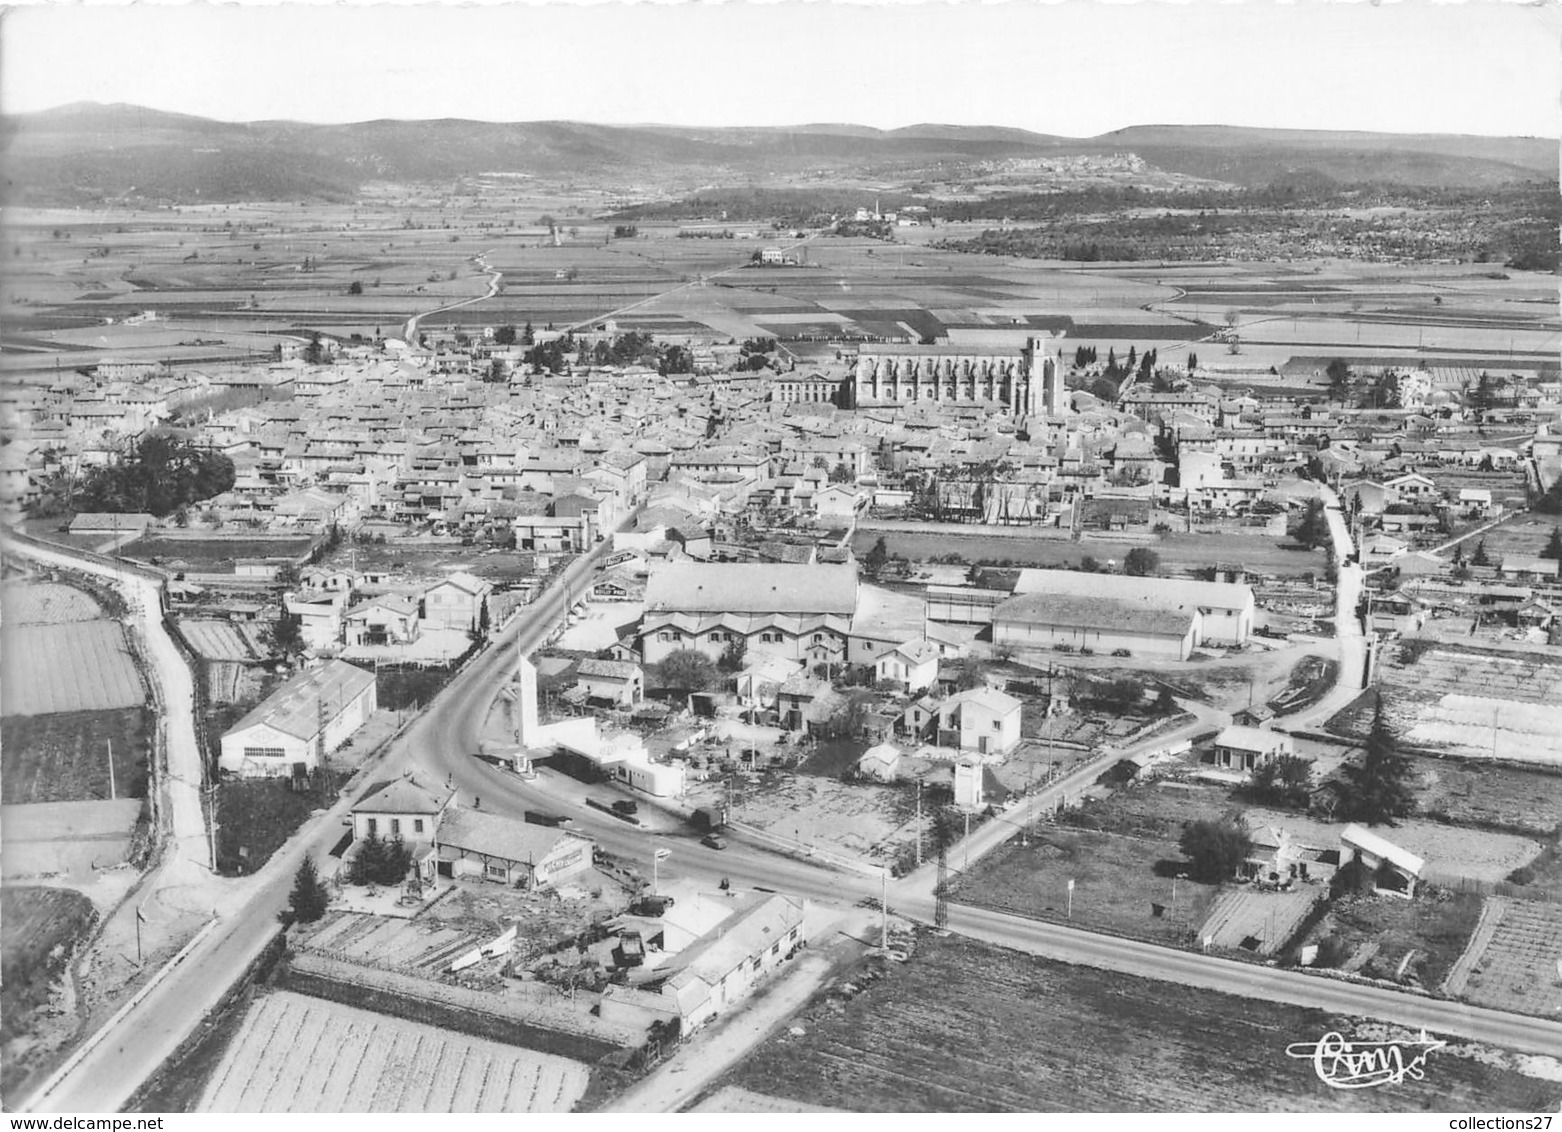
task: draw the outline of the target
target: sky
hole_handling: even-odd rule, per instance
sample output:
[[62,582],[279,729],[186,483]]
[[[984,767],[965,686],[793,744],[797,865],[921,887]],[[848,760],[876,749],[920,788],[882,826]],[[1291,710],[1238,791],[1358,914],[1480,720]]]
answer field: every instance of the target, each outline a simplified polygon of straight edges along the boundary
[[617,3],[97,5],[26,4],[6,10],[0,26],[0,109],[11,114],[79,101],[122,102],[234,121],[285,118],[322,122],[453,116],[503,122],[556,119],[696,125],[773,125],[844,121],[885,128],[924,122],[1003,125],[1080,138],[1135,124],[1174,123],[1558,137],[1562,84],[1562,2],[1387,0],[1380,2],[1163,0],[868,3],[730,1],[723,3]]

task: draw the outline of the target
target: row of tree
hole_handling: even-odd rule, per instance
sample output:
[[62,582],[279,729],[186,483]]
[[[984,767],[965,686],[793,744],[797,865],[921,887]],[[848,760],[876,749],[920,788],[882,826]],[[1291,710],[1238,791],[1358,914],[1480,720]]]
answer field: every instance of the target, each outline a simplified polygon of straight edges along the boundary
[[235,481],[234,462],[220,453],[204,450],[187,441],[163,434],[153,434],[138,441],[131,450],[105,466],[94,468],[74,490],[69,505],[75,511],[115,513],[147,513],[160,518],[232,489]]

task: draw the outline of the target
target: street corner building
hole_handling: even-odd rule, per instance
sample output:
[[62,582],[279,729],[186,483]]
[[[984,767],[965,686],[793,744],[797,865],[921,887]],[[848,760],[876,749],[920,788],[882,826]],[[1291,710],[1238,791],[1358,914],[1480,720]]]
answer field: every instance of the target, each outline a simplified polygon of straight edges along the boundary
[[450,879],[473,877],[510,886],[534,889],[552,887],[592,867],[594,843],[587,838],[553,827],[534,824],[501,815],[452,806],[443,812],[434,835],[437,874]]
[[244,777],[279,777],[316,769],[322,757],[337,749],[361,727],[378,708],[376,675],[339,660],[333,660],[296,674],[222,736],[219,770]]

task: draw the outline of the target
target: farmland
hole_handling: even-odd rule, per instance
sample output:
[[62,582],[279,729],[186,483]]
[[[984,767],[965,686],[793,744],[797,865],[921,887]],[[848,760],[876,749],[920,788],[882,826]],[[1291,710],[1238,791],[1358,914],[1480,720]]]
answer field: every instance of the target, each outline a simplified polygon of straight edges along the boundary
[[1437,989],[1466,947],[1481,911],[1481,896],[1426,889],[1412,902],[1395,896],[1353,893],[1336,900],[1321,921],[1303,939],[1308,942],[1322,941],[1321,963],[1382,980],[1409,983],[1429,989]]
[[[3,957],[3,976],[0,980],[0,1035],[7,1042],[30,1031],[30,1020],[34,1011],[48,1000],[51,983],[58,977],[75,945],[85,939],[98,915],[87,897],[66,888],[0,887],[0,953]],[[11,1085],[10,1075],[21,1068],[8,1056],[5,1086]]]
[[1443,817],[1451,823],[1504,829],[1542,837],[1554,836],[1562,825],[1562,774],[1537,770],[1523,770],[1473,761],[1416,757],[1412,760],[1423,786],[1417,801],[1418,808],[1429,815]]
[[105,611],[88,593],[74,586],[59,583],[30,581],[22,583],[7,583],[0,587],[0,604],[4,607],[5,621],[12,625],[54,624],[95,620],[105,617]]
[[1556,956],[1562,952],[1562,905],[1490,897],[1467,954],[1450,977],[1445,990],[1477,1005],[1553,1018],[1562,1007],[1562,986],[1556,978]]
[[108,619],[49,625],[7,626],[3,651],[0,655],[0,715],[9,716],[130,707],[145,703],[146,692],[122,627]]
[[561,1057],[466,1036],[288,992],[276,992],[256,998],[208,1085],[199,1112],[492,1112],[496,1113],[567,1112],[586,1090],[588,1067]]
[[92,800],[110,798],[109,758],[112,754],[114,770],[114,794],[121,798],[138,798],[146,795],[151,731],[150,711],[144,706],[0,718],[0,800],[5,804]]
[[217,567],[231,567],[237,558],[284,558],[296,560],[307,554],[315,542],[312,538],[214,539],[159,538],[152,537],[138,540],[125,546],[122,551],[125,556],[159,563],[176,561],[218,572]]
[[1208,991],[1042,960],[959,937],[925,935],[911,958],[854,995],[835,994],[815,1005],[719,1082],[762,1094],[855,1111],[1262,1112],[1458,1111],[1470,1106],[1548,1111],[1562,1099],[1562,1084],[1518,1073],[1518,1059],[1494,1050],[1463,1046],[1433,1053],[1425,1078],[1379,1089],[1333,1090],[1318,1080],[1310,1064],[1285,1056],[1286,1045],[1332,1031],[1370,1041],[1381,1038],[1381,1028],[1315,1010],[1255,1002]]

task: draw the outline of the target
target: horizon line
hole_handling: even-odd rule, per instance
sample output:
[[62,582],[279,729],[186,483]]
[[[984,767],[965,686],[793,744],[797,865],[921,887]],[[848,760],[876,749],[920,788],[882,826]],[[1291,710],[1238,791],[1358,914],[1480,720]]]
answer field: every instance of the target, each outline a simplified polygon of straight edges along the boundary
[[383,122],[410,123],[465,122],[496,126],[535,125],[555,123],[625,129],[753,130],[793,131],[825,127],[858,129],[889,133],[925,127],[977,130],[1010,130],[1063,141],[1091,141],[1132,129],[1217,129],[1332,134],[1356,134],[1378,136],[1547,140],[1547,135],[1512,133],[1455,133],[1421,130],[1387,130],[1350,127],[1256,125],[1225,122],[1166,122],[1138,121],[1086,136],[1052,133],[1031,127],[992,122],[985,123],[921,121],[894,126],[875,126],[853,121],[820,121],[777,124],[721,124],[678,122],[614,121],[565,117],[501,119],[447,115],[432,117],[404,117],[388,116],[334,120],[288,117],[224,118],[132,102],[79,99],[40,108],[0,113],[0,119],[16,119],[77,108],[140,110],[235,126],[283,123],[324,127],[365,125]]

